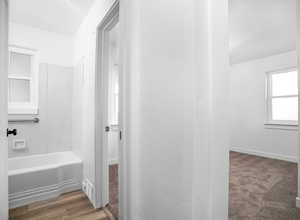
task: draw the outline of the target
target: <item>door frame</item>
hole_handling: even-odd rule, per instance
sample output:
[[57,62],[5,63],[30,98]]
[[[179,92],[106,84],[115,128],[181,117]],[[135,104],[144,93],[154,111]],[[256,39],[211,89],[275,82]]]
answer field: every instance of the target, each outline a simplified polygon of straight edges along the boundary
[[[108,57],[105,56],[107,49],[106,34],[113,26],[119,22],[119,9],[120,7],[119,0],[115,0],[115,1],[104,17],[101,22],[97,27],[96,48],[96,65],[95,88],[95,207],[100,208],[106,206],[109,202],[109,167],[108,152],[107,135],[105,131],[105,126],[107,126],[108,110],[105,105],[108,101],[108,93],[107,95],[108,87],[108,78],[107,69]],[[119,130],[122,131],[121,124],[122,118],[122,108],[119,104]],[[119,77],[119,84],[120,90],[122,93],[122,86],[121,77]],[[122,207],[123,201],[119,198],[119,209]],[[121,177],[124,175],[119,175],[119,183],[123,182]],[[119,148],[120,150],[123,141],[119,141]],[[119,97],[119,103],[121,103],[121,94]],[[121,75],[121,68],[119,68],[119,75]],[[121,67],[121,60],[119,57],[119,63]],[[121,157],[121,151],[119,150],[119,157]],[[119,160],[119,168],[121,165],[121,160]],[[119,186],[119,194],[121,189]]]
[[[8,159],[8,149],[6,133],[6,128],[8,127],[7,116],[8,112],[7,111],[7,80],[0,80],[0,140],[0,145],[1,151],[0,149],[1,155],[5,158],[0,158],[1,162],[0,172],[1,184],[2,188],[0,192],[1,193],[0,204],[0,219],[7,220],[8,218],[8,176],[7,169],[8,163],[7,165]],[[8,0],[0,0],[0,44],[0,74],[7,78],[8,60],[8,17],[9,9],[8,11],[9,4]],[[4,179],[1,178],[4,177]]]

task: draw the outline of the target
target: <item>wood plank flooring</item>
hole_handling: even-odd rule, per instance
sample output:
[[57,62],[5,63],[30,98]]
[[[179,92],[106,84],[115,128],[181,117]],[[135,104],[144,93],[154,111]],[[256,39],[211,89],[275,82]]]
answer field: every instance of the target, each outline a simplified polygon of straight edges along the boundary
[[83,192],[77,191],[76,192],[68,193],[61,196],[55,199],[50,200],[46,201],[38,202],[22,207],[9,210],[10,217],[8,218],[11,220],[114,220],[113,216],[110,213],[107,209],[94,209],[92,205],[87,198]]

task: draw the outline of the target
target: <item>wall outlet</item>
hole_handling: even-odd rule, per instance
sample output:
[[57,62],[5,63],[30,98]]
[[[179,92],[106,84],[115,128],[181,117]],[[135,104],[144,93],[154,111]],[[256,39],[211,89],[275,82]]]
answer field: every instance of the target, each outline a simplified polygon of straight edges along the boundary
[[86,181],[83,181],[82,184],[82,190],[85,194],[87,191]]
[[23,140],[13,140],[12,143],[13,143],[12,145],[12,149],[17,151],[18,150],[23,150],[27,148],[26,145],[26,140],[22,139]]
[[82,188],[83,192],[84,192],[92,203],[94,203],[94,185],[87,179],[85,179],[82,183]]

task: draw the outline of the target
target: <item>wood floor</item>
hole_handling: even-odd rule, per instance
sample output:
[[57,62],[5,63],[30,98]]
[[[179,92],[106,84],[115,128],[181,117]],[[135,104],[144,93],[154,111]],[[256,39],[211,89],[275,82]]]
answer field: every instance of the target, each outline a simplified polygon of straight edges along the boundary
[[10,210],[10,220],[112,220],[114,219],[110,213],[107,209],[94,209],[92,205],[87,198],[84,193],[79,191],[77,192],[68,193],[63,195],[58,198],[46,201],[34,203],[26,206]]

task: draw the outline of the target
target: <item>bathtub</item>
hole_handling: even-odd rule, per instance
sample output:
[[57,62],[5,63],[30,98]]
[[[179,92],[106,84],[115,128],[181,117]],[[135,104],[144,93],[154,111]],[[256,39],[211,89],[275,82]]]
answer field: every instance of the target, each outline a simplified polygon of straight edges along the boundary
[[9,196],[9,204],[10,208],[15,208],[35,202],[57,197],[63,193],[70,192],[76,190],[81,189],[82,175],[82,161],[72,152],[60,152],[58,153],[54,153],[12,158],[8,159]]

